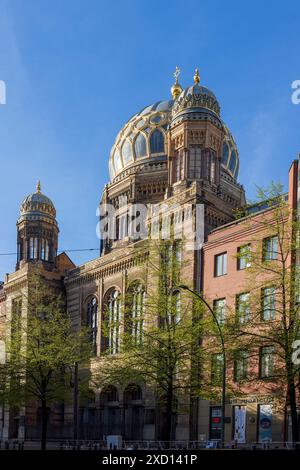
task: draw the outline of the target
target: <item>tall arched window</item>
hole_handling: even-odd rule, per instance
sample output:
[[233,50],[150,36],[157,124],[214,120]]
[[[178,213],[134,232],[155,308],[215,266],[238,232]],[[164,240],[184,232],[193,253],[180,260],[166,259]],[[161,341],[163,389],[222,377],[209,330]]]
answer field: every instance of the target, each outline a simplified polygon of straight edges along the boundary
[[107,340],[107,344],[108,350],[110,354],[115,354],[119,352],[120,346],[120,319],[121,299],[121,295],[118,290],[114,289],[110,294],[107,301],[107,321],[108,329]]
[[137,283],[130,288],[129,293],[129,327],[130,333],[136,344],[140,344],[143,339],[144,316],[145,298],[145,290],[142,284]]
[[29,258],[32,259],[37,259],[38,257],[38,238],[34,237],[35,238],[30,238],[29,245]]
[[227,165],[229,153],[229,149],[228,146],[226,142],[224,142],[223,145],[222,162],[225,166]]
[[117,149],[114,154],[114,167],[116,172],[117,172],[122,169],[122,163],[120,153],[118,149]]
[[135,152],[136,158],[141,158],[147,156],[147,152],[146,141],[145,137],[140,133],[139,133],[135,141],[135,145],[134,143],[135,148]]
[[160,153],[164,153],[164,137],[162,133],[162,132],[157,129],[151,134],[150,139],[150,153],[153,154]]
[[181,319],[181,307],[180,292],[178,291],[174,291],[171,296],[170,301],[170,306],[168,318],[169,326],[172,325],[177,325],[180,323]]
[[98,304],[97,299],[94,297],[89,300],[87,304],[86,319],[86,323],[88,327],[90,330],[90,340],[93,347],[94,353],[97,354],[97,334],[98,312]]
[[184,154],[182,150],[180,150],[179,152],[178,150],[175,160],[175,181],[179,181],[184,178]]
[[100,404],[103,405],[107,404],[108,403],[115,402],[119,401],[119,397],[117,388],[115,386],[111,385],[106,387],[101,391],[100,398]]
[[47,261],[49,260],[49,244],[48,240],[44,239],[42,239],[41,242],[41,259]]
[[202,162],[201,153],[201,149],[197,147],[191,147],[189,150],[189,155],[188,174],[189,178],[193,179],[197,179],[202,177],[201,170]]
[[18,243],[18,262],[22,260],[24,255],[23,252],[23,239],[20,239]]
[[122,154],[123,160],[125,164],[129,163],[132,159],[132,148],[130,142],[127,140],[126,140],[123,145],[122,148]]
[[233,150],[231,154],[229,165],[229,170],[233,173],[235,169],[236,165],[236,163],[237,159],[235,150]]

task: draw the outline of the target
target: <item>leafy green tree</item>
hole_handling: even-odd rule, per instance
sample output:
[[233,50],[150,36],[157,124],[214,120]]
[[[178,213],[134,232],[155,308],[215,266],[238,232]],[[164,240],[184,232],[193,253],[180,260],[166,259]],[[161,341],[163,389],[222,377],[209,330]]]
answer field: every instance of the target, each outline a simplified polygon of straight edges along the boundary
[[22,310],[12,311],[12,317],[6,326],[6,337],[7,351],[6,362],[1,371],[1,387],[3,400],[11,406],[25,406],[33,401],[40,403],[42,424],[41,435],[41,450],[46,448],[49,405],[55,401],[66,400],[70,398],[71,392],[70,385],[72,371],[76,363],[87,364],[91,353],[91,348],[87,330],[74,331],[70,317],[67,315],[64,297],[53,283],[52,285],[36,272],[29,277],[27,289],[22,298]]
[[[144,269],[144,279],[148,279],[147,289],[141,314],[137,317],[133,313],[133,295],[129,289],[123,303],[123,315],[117,326],[122,331],[120,349],[117,354],[111,354],[110,348],[98,358],[98,365],[94,379],[96,387],[115,384],[124,385],[132,383],[144,383],[155,391],[157,401],[163,421],[160,438],[166,441],[170,441],[172,436],[172,424],[176,419],[178,405],[190,407],[190,395],[199,395],[199,374],[192,374],[191,364],[200,361],[201,350],[199,344],[201,333],[201,326],[195,317],[194,301],[178,288],[184,263],[181,257],[181,243],[177,241],[165,241],[156,242],[146,242],[144,249],[149,251],[149,257]],[[105,337],[110,337],[110,329],[114,326],[109,319],[107,312],[104,330]]]
[[[298,215],[289,205],[280,185],[272,183],[269,188],[259,190],[259,198],[262,211],[260,215],[245,221],[253,235],[248,239],[248,252],[241,251],[237,257],[247,264],[247,272],[244,290],[250,293],[250,303],[246,309],[248,313],[239,318],[232,315],[232,347],[236,346],[240,349],[248,350],[252,359],[256,356],[256,364],[261,368],[259,379],[256,374],[247,378],[259,388],[268,389],[270,394],[274,395],[277,404],[285,403],[285,410],[289,410],[291,419],[293,442],[299,442],[299,428],[297,408],[299,403],[299,378],[300,368],[296,361],[295,348],[300,337],[299,266],[299,231],[300,227]],[[269,347],[267,356],[262,359],[259,355],[262,346]],[[262,363],[267,362],[267,374],[262,368]]]

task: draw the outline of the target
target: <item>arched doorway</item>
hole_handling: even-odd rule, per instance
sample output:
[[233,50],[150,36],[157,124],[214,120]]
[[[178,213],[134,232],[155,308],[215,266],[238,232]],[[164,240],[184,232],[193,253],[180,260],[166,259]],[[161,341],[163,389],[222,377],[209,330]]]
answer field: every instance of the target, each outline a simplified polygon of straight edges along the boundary
[[111,385],[102,390],[100,394],[100,427],[102,436],[113,435],[117,435],[121,434],[121,410],[119,404],[119,397],[117,388]]
[[143,439],[144,413],[144,409],[142,397],[142,391],[140,386],[135,384],[131,384],[126,387],[124,394],[124,439],[127,440],[134,441]]

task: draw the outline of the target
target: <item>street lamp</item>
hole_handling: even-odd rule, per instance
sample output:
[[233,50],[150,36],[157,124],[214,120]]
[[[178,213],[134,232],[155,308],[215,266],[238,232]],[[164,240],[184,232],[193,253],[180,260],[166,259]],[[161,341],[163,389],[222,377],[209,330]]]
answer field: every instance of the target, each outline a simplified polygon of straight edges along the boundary
[[189,292],[200,300],[207,308],[211,314],[216,325],[221,345],[223,362],[222,375],[222,386],[221,409],[221,448],[225,447],[224,446],[225,430],[225,415],[226,393],[226,355],[225,342],[223,333],[221,325],[213,308],[209,304],[198,292],[194,291],[185,285],[179,285],[178,288]]
[[75,442],[78,438],[78,364],[77,360],[74,364],[74,371],[72,375],[73,376],[71,379],[70,384],[73,389],[73,438]]

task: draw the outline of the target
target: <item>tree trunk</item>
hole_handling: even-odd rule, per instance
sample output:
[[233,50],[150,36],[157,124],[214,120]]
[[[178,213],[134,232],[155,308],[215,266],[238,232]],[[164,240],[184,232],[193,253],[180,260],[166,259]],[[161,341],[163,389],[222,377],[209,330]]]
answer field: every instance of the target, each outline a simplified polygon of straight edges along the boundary
[[167,447],[169,447],[169,441],[171,441],[172,433],[172,426],[173,406],[173,389],[172,385],[170,385],[167,392],[166,401],[166,412],[165,433],[165,440],[168,441]]
[[46,400],[45,399],[41,401],[42,407],[42,424],[41,443],[41,450],[46,450],[47,436],[48,415],[48,412]]
[[292,439],[293,443],[299,442],[299,432],[298,421],[297,404],[295,387],[294,383],[295,382],[290,379],[288,381],[288,392],[290,409],[292,426]]

